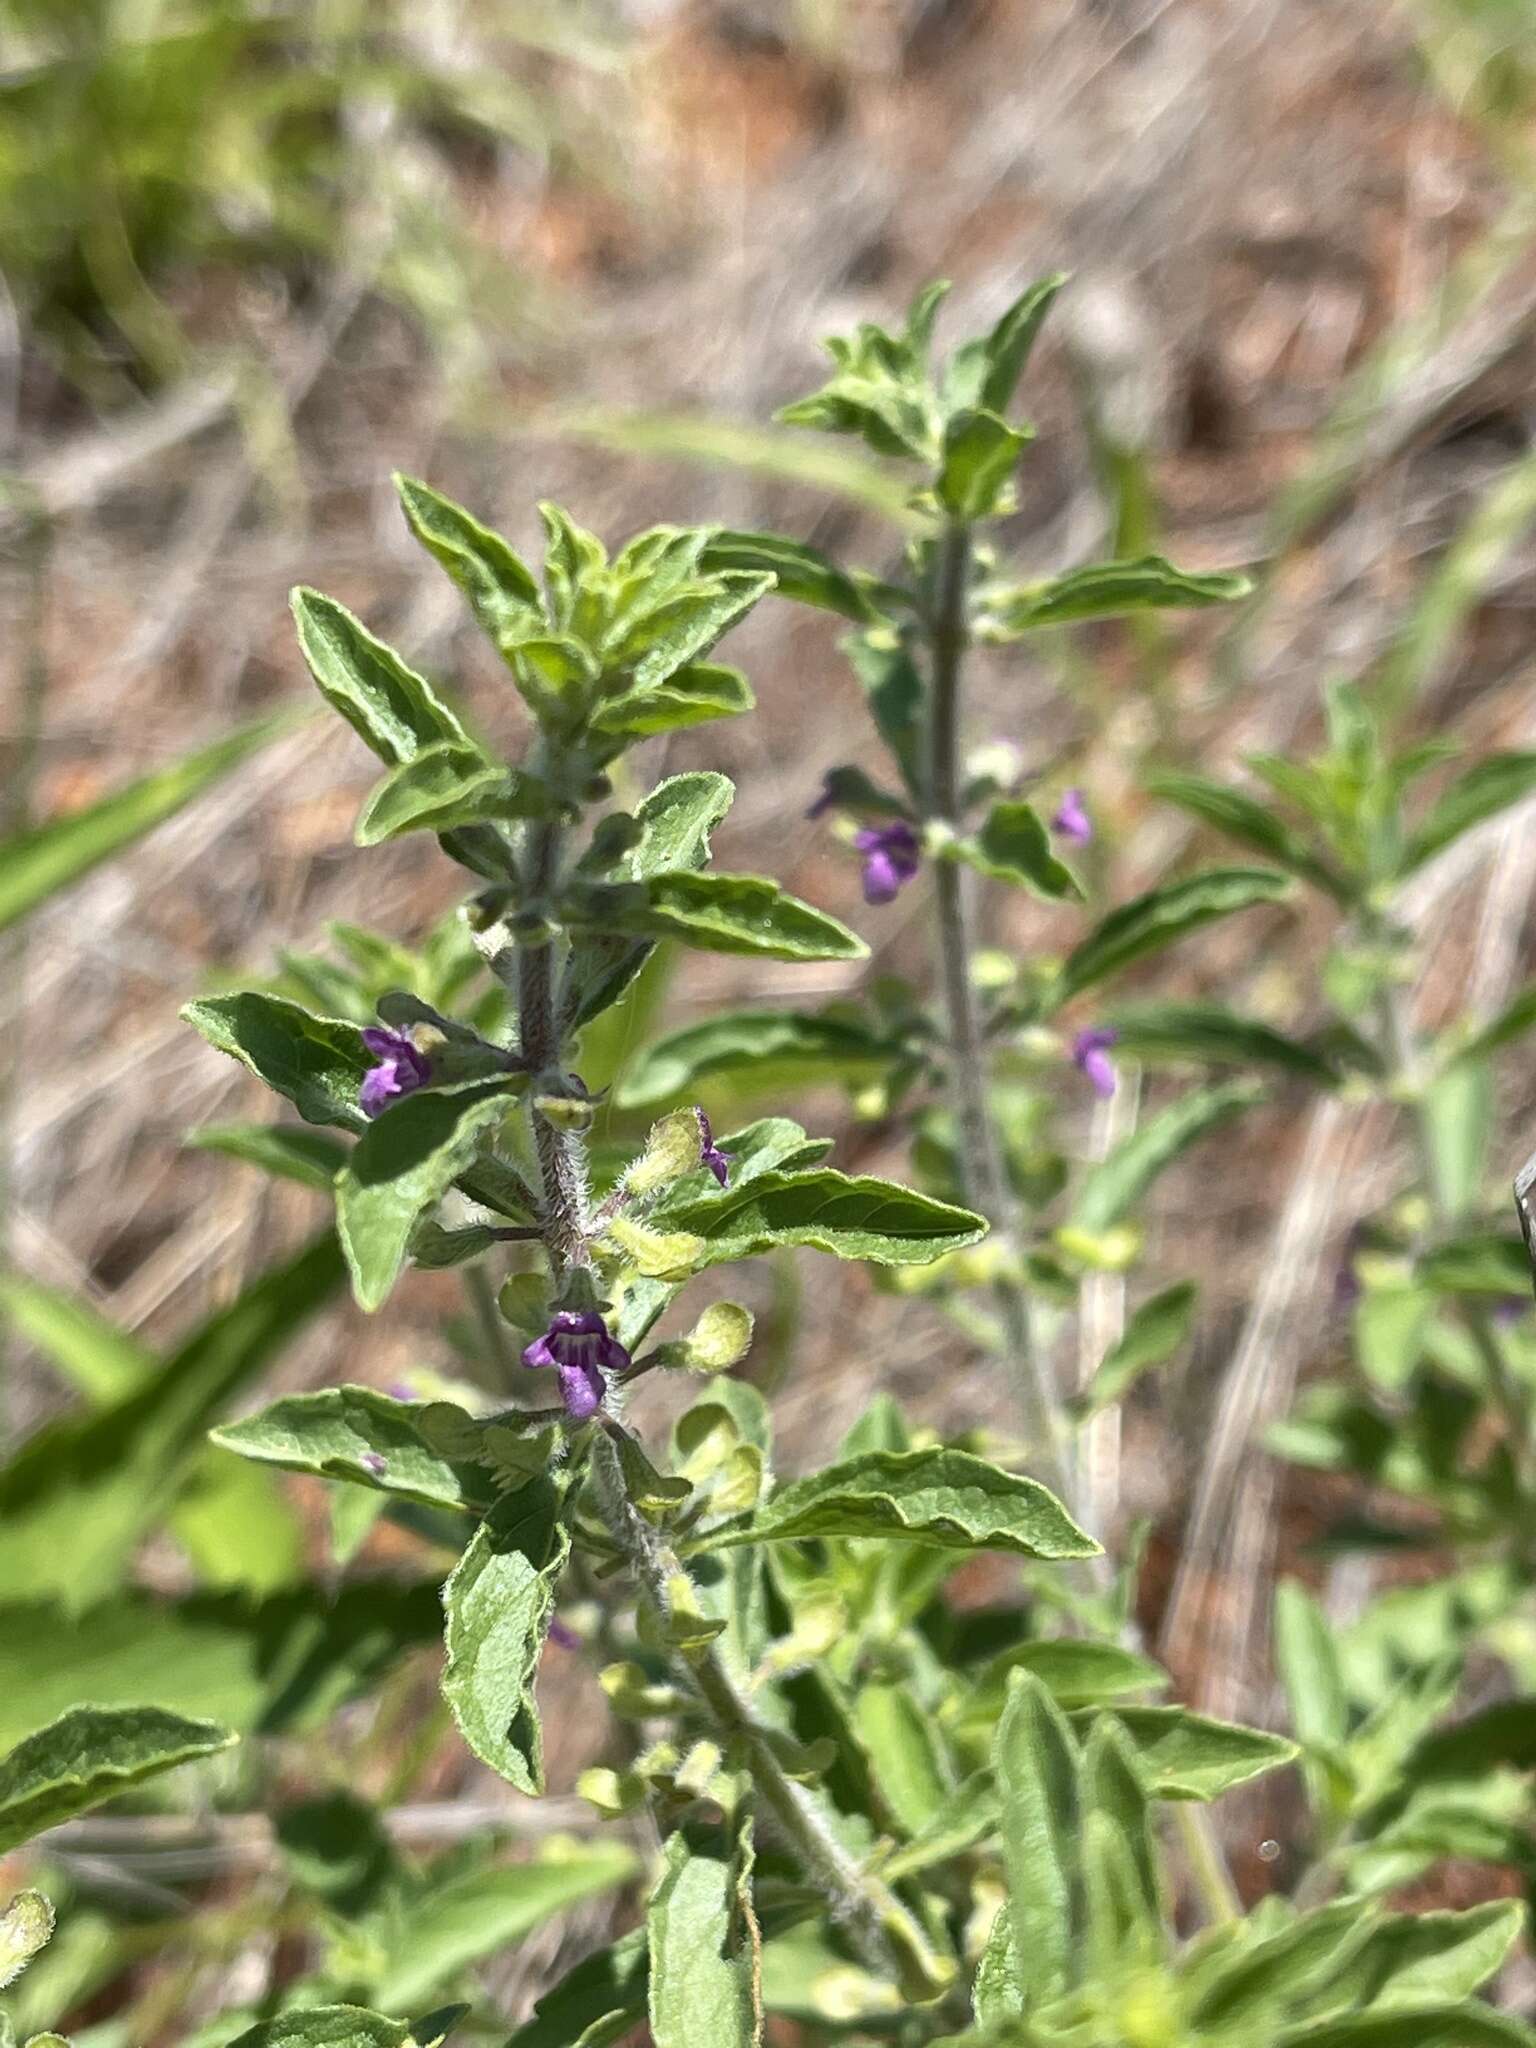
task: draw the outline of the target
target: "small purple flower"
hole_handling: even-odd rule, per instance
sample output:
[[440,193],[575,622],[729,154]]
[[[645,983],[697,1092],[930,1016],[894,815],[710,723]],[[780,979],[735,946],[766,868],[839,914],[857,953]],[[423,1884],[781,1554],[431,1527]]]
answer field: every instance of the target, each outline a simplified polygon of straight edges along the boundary
[[1117,1043],[1119,1033],[1111,1027],[1096,1027],[1079,1032],[1073,1042],[1071,1056],[1073,1063],[1087,1078],[1096,1094],[1102,1098],[1111,1097],[1116,1091],[1117,1075],[1108,1051]]
[[729,1160],[714,1143],[710,1121],[702,1109],[696,1109],[695,1114],[698,1121],[702,1164],[708,1167],[721,1187],[726,1186],[729,1175]]
[[604,1319],[594,1311],[559,1310],[553,1315],[548,1330],[524,1349],[521,1362],[529,1368],[554,1368],[559,1376],[562,1397],[570,1417],[576,1421],[588,1421],[596,1412],[606,1394],[605,1372],[616,1373],[626,1370],[632,1360],[625,1347],[608,1333]]
[[917,874],[920,863],[920,842],[911,825],[901,819],[885,825],[860,828],[854,835],[854,845],[864,857],[863,891],[866,902],[876,906],[893,901],[902,886]]
[[547,1632],[549,1641],[561,1649],[568,1651],[578,1651],[584,1647],[582,1638],[567,1624],[556,1615],[550,1619]]
[[1501,1296],[1493,1305],[1490,1312],[1491,1320],[1500,1327],[1508,1327],[1522,1320],[1532,1307],[1531,1300],[1519,1295]]
[[1051,830],[1069,843],[1080,846],[1090,843],[1094,835],[1092,822],[1084,805],[1081,789],[1072,788],[1065,791],[1057,808],[1050,821]]
[[366,1049],[376,1056],[377,1062],[363,1077],[360,1093],[360,1105],[365,1115],[375,1118],[396,1098],[410,1093],[421,1087],[430,1077],[430,1062],[406,1035],[387,1028],[367,1026],[361,1034]]
[[387,1460],[380,1454],[372,1451],[362,1452],[360,1459],[361,1464],[373,1475],[381,1477],[387,1472]]

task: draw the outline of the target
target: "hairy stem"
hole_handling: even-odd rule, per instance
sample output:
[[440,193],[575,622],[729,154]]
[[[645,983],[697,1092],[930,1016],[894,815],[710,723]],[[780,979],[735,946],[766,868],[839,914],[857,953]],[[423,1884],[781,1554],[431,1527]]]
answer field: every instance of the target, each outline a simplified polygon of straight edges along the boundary
[[[891,1975],[898,1961],[888,1928],[906,1923],[904,1909],[880,1882],[866,1877],[831,1835],[807,1793],[787,1776],[767,1737],[716,1651],[708,1646],[699,1654],[675,1661],[724,1742],[746,1753],[756,1790],[808,1879],[825,1889],[832,1912],[869,1967]],[[583,1141],[578,1133],[550,1121],[534,1110],[531,1117],[542,1184],[544,1245],[555,1276],[590,1262]],[[594,1492],[602,1517],[643,1597],[665,1621],[674,1610],[672,1587],[686,1576],[680,1562],[628,1500],[613,1441],[599,1429],[593,1447]],[[517,982],[523,1057],[534,1074],[560,1069],[564,1051],[555,1008],[555,947],[544,945],[517,947]],[[529,838],[528,896],[536,899],[552,886],[559,859],[557,827],[540,825]]]
[[[1009,1267],[1016,1267],[1018,1250],[1016,1218],[991,1111],[988,1066],[971,971],[975,942],[961,863],[943,858],[933,863],[939,975],[946,1017],[950,1087],[958,1133],[961,1182],[968,1203],[989,1219]],[[951,521],[941,539],[929,631],[932,656],[931,704],[927,751],[926,816],[952,832],[959,830],[961,806],[959,781],[961,682],[968,637],[966,607],[971,548],[969,528]],[[1057,1390],[1034,1341],[1028,1297],[1013,1270],[998,1277],[992,1288],[1016,1394],[1041,1480],[1071,1508],[1075,1491],[1071,1481]]]

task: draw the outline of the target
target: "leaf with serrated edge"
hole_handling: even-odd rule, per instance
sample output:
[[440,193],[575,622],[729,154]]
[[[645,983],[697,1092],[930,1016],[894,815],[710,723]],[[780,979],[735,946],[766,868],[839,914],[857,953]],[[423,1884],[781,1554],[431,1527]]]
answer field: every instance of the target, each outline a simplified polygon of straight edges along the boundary
[[1096,1556],[1100,1547],[1075,1524],[1053,1494],[1033,1480],[1010,1473],[964,1451],[941,1447],[902,1452],[868,1452],[780,1488],[748,1524],[722,1528],[703,1546],[710,1549],[814,1537],[879,1537],[910,1540],[961,1551],[991,1549],[1028,1557],[1062,1559]]
[[[421,1429],[423,1417],[431,1412],[427,1404],[399,1400],[369,1387],[342,1386],[281,1398],[257,1414],[213,1430],[211,1439],[227,1451],[289,1470],[349,1481],[431,1505],[462,1509],[488,1506],[493,1491],[488,1475],[468,1462],[452,1461],[433,1448]],[[473,1427],[470,1417],[461,1410],[454,1411]]]
[[537,1794],[543,1791],[542,1735],[532,1688],[560,1577],[570,1546],[558,1487],[543,1477],[501,1500],[475,1533],[444,1589],[447,1661],[442,1688],[464,1739],[474,1754],[523,1792]]
[[873,1176],[850,1177],[828,1167],[803,1171],[764,1171],[717,1195],[666,1207],[667,1227],[692,1232],[706,1243],[700,1264],[716,1264],[756,1256],[776,1247],[803,1246],[846,1258],[888,1265],[922,1265],[980,1240],[988,1225],[976,1214]]
[[231,1732],[210,1722],[194,1720],[153,1707],[115,1708],[75,1707],[0,1757],[0,1854],[162,1772],[221,1751],[237,1740]]

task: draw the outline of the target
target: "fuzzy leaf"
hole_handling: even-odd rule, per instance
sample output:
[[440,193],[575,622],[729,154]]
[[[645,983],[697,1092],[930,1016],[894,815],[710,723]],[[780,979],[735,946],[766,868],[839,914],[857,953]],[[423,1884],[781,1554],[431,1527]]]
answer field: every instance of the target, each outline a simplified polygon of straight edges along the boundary
[[529,615],[542,617],[542,600],[537,581],[509,544],[460,506],[420,482],[398,473],[393,478],[408,523],[417,540],[431,553],[468,600],[479,623],[498,648],[511,635],[523,630]]
[[832,1069],[841,1075],[854,1066],[890,1058],[890,1053],[875,1034],[862,1024],[833,1016],[767,1009],[725,1013],[672,1033],[640,1053],[626,1073],[616,1094],[622,1107],[641,1107],[692,1091],[700,1081],[723,1074],[758,1070],[770,1064],[776,1069]]
[[354,828],[354,843],[367,848],[415,831],[449,832],[485,821],[542,815],[549,803],[539,784],[487,759],[478,747],[444,740],[427,747],[389,771],[368,796]]
[[476,1531],[444,1589],[447,1661],[442,1688],[463,1737],[473,1753],[525,1794],[543,1791],[542,1735],[532,1687],[570,1540],[563,1518],[561,1492],[551,1480],[541,1477],[502,1499]]
[[1474,826],[1519,802],[1536,790],[1536,752],[1510,752],[1491,755],[1468,768],[1436,801],[1410,837],[1399,868],[1401,875],[1412,873]]
[[[1154,1796],[1167,1800],[1209,1800],[1238,1785],[1296,1758],[1296,1745],[1272,1734],[1216,1720],[1177,1706],[1116,1706],[1113,1711],[1121,1728],[1129,1738],[1143,1782]],[[1074,1725],[1082,1725],[1089,1716],[1073,1715]]]
[[1105,1232],[1124,1217],[1170,1164],[1201,1137],[1262,1100],[1263,1088],[1252,1082],[1233,1082],[1216,1088],[1191,1091],[1161,1110],[1120,1143],[1083,1178],[1072,1220],[1077,1229],[1091,1233]]
[[1393,1914],[1375,1923],[1326,1988],[1327,2004],[1378,2010],[1434,2005],[1469,1998],[1499,1970],[1522,1933],[1525,1914],[1520,1902],[1503,1899],[1468,1910]]
[[0,841],[0,932],[176,813],[283,730],[283,721],[267,720],[232,733],[211,746],[112,792],[94,804]]
[[998,636],[1009,640],[1040,627],[1090,619],[1100,619],[1165,608],[1197,608],[1239,600],[1252,588],[1246,576],[1221,573],[1195,574],[1180,571],[1162,558],[1154,555],[1134,560],[1084,566],[1053,579],[1004,594],[992,602]]
[[1008,800],[995,804],[975,837],[954,843],[954,855],[993,879],[1029,888],[1033,893],[1051,900],[1082,900],[1083,890],[1075,874],[1053,853],[1047,829],[1028,802]]
[[666,1206],[667,1227],[689,1232],[705,1240],[704,1265],[753,1257],[776,1247],[800,1245],[841,1257],[889,1265],[922,1265],[979,1240],[988,1227],[982,1218],[911,1189],[870,1176],[850,1177],[828,1167],[803,1171],[766,1170],[738,1180],[712,1196]]
[[750,685],[738,669],[695,661],[681,667],[660,682],[630,689],[600,705],[592,718],[593,727],[600,732],[637,739],[686,728],[721,717],[741,715],[753,709],[756,701]]
[[472,1163],[483,1135],[504,1119],[511,1104],[505,1081],[495,1080],[409,1094],[370,1124],[336,1181],[337,1227],[360,1306],[371,1311],[381,1306],[393,1287],[418,1221],[437,1204],[458,1175]]
[[992,1549],[1027,1557],[1062,1559],[1094,1556],[1100,1547],[1075,1524],[1053,1494],[1033,1480],[1007,1472],[964,1451],[941,1447],[904,1452],[867,1452],[779,1488],[747,1525],[721,1528],[703,1547],[711,1549],[815,1537],[879,1537],[908,1540],[960,1551]]
[[1339,1076],[1327,1060],[1314,1050],[1262,1023],[1211,1003],[1147,1003],[1111,1009],[1106,1020],[1117,1032],[1120,1052],[1139,1059],[1180,1059],[1215,1064],[1254,1064],[1272,1066],[1327,1087],[1337,1086]]
[[230,1746],[237,1738],[225,1728],[151,1707],[109,1709],[84,1706],[73,1708],[0,1758],[0,1854],[155,1775],[189,1761],[213,1755]]
[[298,1129],[290,1126],[229,1124],[202,1127],[187,1134],[184,1142],[194,1148],[222,1153],[257,1167],[271,1175],[328,1192],[347,1155],[347,1148],[318,1130]]
[[582,1960],[536,2002],[533,2015],[507,2042],[504,2048],[603,2048],[639,2024],[646,2017],[649,1968],[648,1940],[645,1929],[636,1929]]
[[1149,794],[1173,803],[1189,814],[1321,888],[1340,901],[1348,900],[1348,885],[1317,857],[1281,816],[1246,792],[1200,776],[1168,773],[1151,777],[1147,786]]
[[229,2048],[417,2048],[411,2027],[406,2023],[363,2008],[342,2005],[293,2009],[249,2028],[229,2044]]
[[740,1924],[733,1860],[723,1844],[679,1828],[664,1844],[662,1872],[647,1909],[650,2030],[656,2048],[753,2048],[762,2040],[753,1987],[751,1932]]
[[474,742],[455,714],[438,698],[429,685],[339,603],[317,592],[300,586],[291,597],[302,650],[321,694],[390,767],[411,760],[425,748],[446,741],[471,751]]
[[1054,995],[1060,1003],[1117,973],[1132,962],[1181,939],[1209,923],[1255,905],[1281,901],[1292,886],[1285,877],[1265,869],[1223,868],[1205,871],[1128,901],[1104,919],[1066,959]]
[[974,522],[991,518],[1012,501],[1003,497],[1030,433],[1010,426],[995,413],[982,409],[963,408],[952,414],[946,424],[941,464],[936,486],[939,502],[955,521]]
[[53,1907],[45,1895],[36,1890],[25,1890],[16,1894],[0,1913],[0,1991],[11,1984],[48,1943],[54,1931],[55,1919]]
[[1066,273],[1055,273],[1031,285],[1013,302],[986,336],[962,345],[950,360],[944,380],[944,396],[951,405],[980,405],[999,415],[1007,413],[1045,319],[1059,291],[1068,280]]
[[1081,1421],[1120,1401],[1145,1372],[1165,1362],[1187,1340],[1195,1310],[1198,1291],[1193,1283],[1185,1282],[1169,1287],[1140,1305],[1132,1314],[1121,1337],[1100,1364],[1089,1383],[1073,1404],[1073,1413]]
[[657,938],[674,938],[703,950],[790,960],[858,959],[868,956],[867,944],[835,919],[781,890],[776,883],[762,877],[675,871],[651,876],[645,883],[646,902],[617,910],[615,920],[623,929]]
[[314,1016],[286,998],[253,991],[203,999],[184,1006],[179,1015],[217,1049],[237,1059],[270,1087],[294,1103],[306,1121],[360,1131],[368,1123],[357,1103],[362,1079],[374,1061],[363,1044],[359,1027],[346,1021]]
[[1022,1673],[1015,1677],[994,1738],[993,1761],[1001,1802],[1001,1833],[1009,1896],[1002,1910],[1009,1919],[1014,1980],[1006,1994],[994,1985],[991,2002],[1023,2010],[1049,2001],[1069,1988],[1078,1951],[1076,1881],[1081,1798],[1077,1744],[1064,1717],[1038,1681]]
[[[462,1509],[488,1506],[492,1490],[487,1474],[466,1461],[451,1460],[434,1445],[429,1420],[446,1408],[472,1426],[469,1416],[442,1403],[428,1404],[398,1400],[369,1387],[341,1386],[281,1398],[253,1416],[212,1430],[212,1442],[244,1457],[290,1470],[349,1481],[434,1506]],[[383,1471],[370,1461],[383,1459]]]
[[701,558],[704,567],[758,571],[772,575],[778,596],[834,612],[860,624],[876,616],[861,583],[812,546],[778,534],[721,530],[711,536]]

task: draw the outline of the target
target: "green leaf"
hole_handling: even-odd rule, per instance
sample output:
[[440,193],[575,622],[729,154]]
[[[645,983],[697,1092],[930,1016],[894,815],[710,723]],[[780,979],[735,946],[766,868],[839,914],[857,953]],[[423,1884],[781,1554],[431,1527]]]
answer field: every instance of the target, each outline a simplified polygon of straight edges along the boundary
[[988,877],[1027,888],[1046,899],[1081,901],[1084,893],[1076,875],[1053,854],[1047,829],[1028,802],[1011,800],[997,803],[991,809],[979,832],[972,838],[954,842],[953,854]]
[[1424,1254],[1417,1265],[1417,1278],[1432,1289],[1453,1294],[1525,1295],[1531,1284],[1531,1261],[1521,1238],[1488,1232],[1473,1232],[1447,1241]]
[[459,1174],[473,1163],[483,1137],[502,1121],[512,1107],[505,1080],[492,1080],[436,1090],[421,1090],[396,1103],[368,1127],[336,1181],[337,1224],[358,1303],[366,1310],[377,1310],[387,1298],[401,1269],[415,1224],[437,1204]]
[[54,1931],[55,1919],[53,1907],[45,1895],[36,1890],[24,1890],[12,1897],[0,1914],[0,1991],[11,1984],[48,1943]]
[[392,2010],[412,2010],[470,1966],[507,1949],[568,1908],[627,1883],[637,1868],[634,1851],[619,1841],[596,1841],[580,1846],[561,1843],[530,1861],[463,1872],[433,1886],[400,1914],[391,1940],[392,1956],[382,1976],[370,1987],[380,2004]]
[[864,693],[878,731],[900,766],[909,789],[917,790],[922,782],[921,748],[926,685],[907,647],[890,632],[849,636],[841,646]]
[[994,1741],[993,1762],[1001,1798],[1001,1833],[1008,1894],[1003,1910],[1012,1929],[1011,1958],[1017,1977],[1013,1990],[1021,2011],[1047,2002],[1069,1989],[1078,1957],[1076,1874],[1081,1819],[1078,1748],[1069,1726],[1043,1686],[1023,1672],[1013,1679]]
[[378,756],[391,767],[410,760],[426,748],[445,741],[470,750],[474,743],[456,715],[436,696],[429,685],[339,603],[302,586],[293,592],[292,604],[302,650],[320,692]]
[[360,1130],[368,1123],[357,1103],[361,1082],[373,1061],[362,1042],[359,1026],[341,1020],[316,1017],[289,1000],[257,991],[201,999],[184,1006],[179,1015],[217,1049],[235,1058],[269,1086],[293,1102],[307,1122]]
[[1271,871],[1246,868],[1222,868],[1205,871],[1127,902],[1105,918],[1067,958],[1054,993],[1059,1003],[1121,971],[1127,964],[1183,938],[1211,922],[1256,905],[1282,901],[1290,891],[1286,878]]
[[1075,1228],[1092,1234],[1107,1231],[1130,1211],[1164,1170],[1197,1140],[1262,1100],[1263,1088],[1252,1082],[1232,1082],[1216,1088],[1191,1091],[1165,1107],[1114,1147],[1083,1179],[1072,1220]]
[[1290,1703],[1292,1725],[1297,1738],[1312,1755],[1306,1774],[1314,1810],[1329,1815],[1335,1798],[1333,1777],[1328,1765],[1348,1734],[1349,1708],[1344,1678],[1332,1629],[1317,1602],[1297,1580],[1283,1580],[1276,1590],[1274,1606],[1274,1642],[1276,1663]]
[[1089,1946],[1099,1971],[1108,1975],[1127,1961],[1149,1962],[1161,1954],[1166,1945],[1158,1867],[1150,1829],[1147,1797],[1127,1743],[1112,1714],[1103,1714],[1094,1722],[1084,1754],[1081,1783],[1084,1812],[1082,1854]]
[[952,357],[944,379],[944,396],[950,405],[979,405],[1003,415],[1011,404],[1045,318],[1069,275],[1058,272],[1032,284],[1016,299],[985,337],[962,345]]
[[263,1274],[237,1299],[191,1334],[152,1378],[87,1418],[51,1423],[30,1439],[0,1473],[0,1585],[26,1589],[31,1595],[55,1594],[74,1608],[84,1608],[122,1582],[140,1538],[173,1503],[204,1454],[204,1435],[223,1409],[335,1290],[344,1270],[335,1237],[328,1231],[285,1264]]
[[853,1701],[853,1725],[859,1741],[870,1760],[885,1800],[905,1835],[912,1838],[941,1819],[955,1791],[955,1778],[936,1724],[907,1683],[894,1681],[865,1683],[858,1688]]
[[415,2048],[411,2026],[406,2023],[360,2007],[339,2005],[294,2009],[249,2028],[229,2044],[229,2048]]
[[616,1098],[621,1108],[644,1107],[693,1091],[699,1082],[724,1074],[758,1070],[771,1064],[775,1071],[834,1069],[839,1075],[856,1066],[889,1060],[890,1050],[866,1025],[834,1015],[765,1009],[724,1013],[669,1034],[639,1054],[619,1085]]
[[1360,1941],[1370,1920],[1360,1900],[1347,1900],[1299,1918],[1276,1933],[1241,1946],[1215,1971],[1194,2009],[1192,2019],[1198,2030],[1220,2035],[1244,2026],[1253,2027],[1308,1998],[1318,1980]]
[[1493,1118],[1493,1075],[1487,1066],[1463,1061],[1451,1064],[1427,1085],[1416,1104],[1424,1155],[1436,1210],[1441,1218],[1452,1223],[1465,1219],[1480,1202],[1486,1173]]
[[[692,772],[665,779],[640,803],[635,814],[641,828],[641,838],[618,865],[614,880],[637,883],[665,871],[701,869],[709,857],[711,833],[728,812],[735,790],[728,777],[710,772]],[[575,937],[564,975],[560,1005],[575,1029],[597,1016],[623,994],[650,956],[654,941],[585,934]]]
[[1464,833],[1536,791],[1536,752],[1510,752],[1491,755],[1468,768],[1436,801],[1409,838],[1398,872],[1403,876],[1414,872]]
[[1527,986],[1494,1018],[1465,1045],[1453,1054],[1454,1061],[1474,1064],[1524,1037],[1536,1024],[1536,983]]
[[1148,794],[1171,802],[1196,818],[1319,887],[1341,902],[1349,900],[1349,885],[1321,860],[1279,815],[1247,793],[1218,782],[1189,774],[1165,773],[1148,778]]
[[1276,2037],[1276,2048],[1536,2048],[1536,2032],[1519,2021],[1477,2004],[1466,2002],[1353,2015],[1288,2029]]
[[41,1350],[76,1387],[98,1402],[124,1398],[145,1384],[160,1368],[157,1354],[106,1320],[83,1299],[15,1274],[0,1273],[0,1311],[26,1340]]
[[[991,1660],[977,1679],[973,1695],[974,1711],[994,1722],[1004,1703],[1012,1671],[1025,1671],[1044,1685],[1058,1705],[1068,1707],[1096,1704],[1150,1690],[1165,1690],[1169,1681],[1166,1673],[1152,1659],[1112,1643],[1064,1638],[1026,1641],[1012,1646]],[[967,1704],[966,1719],[973,1718],[973,1705]]]
[[0,1854],[143,1781],[188,1761],[210,1756],[230,1746],[237,1738],[227,1730],[210,1722],[193,1721],[155,1707],[108,1709],[83,1706],[72,1710],[27,1738],[0,1760]]
[[[1115,1706],[1115,1718],[1131,1742],[1140,1775],[1149,1792],[1160,1799],[1208,1801],[1234,1787],[1296,1758],[1296,1745],[1271,1734],[1216,1720],[1177,1706]],[[1074,1724],[1081,1724],[1086,1717],[1074,1714]]]
[[347,1158],[347,1148],[318,1130],[303,1130],[287,1126],[228,1124],[202,1127],[187,1134],[185,1142],[194,1148],[222,1153],[258,1167],[269,1174],[329,1193],[336,1175]]
[[430,1505],[459,1509],[479,1509],[489,1504],[492,1488],[486,1473],[467,1460],[452,1460],[437,1446],[449,1438],[441,1422],[460,1419],[473,1430],[472,1418],[451,1404],[402,1401],[365,1386],[340,1386],[279,1399],[253,1416],[211,1431],[214,1444],[252,1460],[327,1478],[346,1480]]
[[354,842],[361,847],[374,846],[415,831],[447,832],[486,820],[540,815],[550,803],[540,785],[489,760],[477,746],[446,740],[425,747],[409,759],[390,769],[368,796],[354,828]]
[[1271,1066],[1329,1088],[1337,1085],[1340,1075],[1322,1054],[1258,1021],[1213,1004],[1158,1002],[1114,1007],[1105,1019],[1117,1032],[1120,1053],[1133,1058],[1186,1060],[1214,1064],[1253,1064]]
[[1130,1316],[1123,1334],[1098,1367],[1089,1383],[1073,1403],[1073,1414],[1083,1421],[1120,1401],[1144,1373],[1169,1359],[1187,1340],[1195,1313],[1198,1291],[1193,1282],[1181,1282],[1167,1288],[1140,1305]]
[[616,2040],[646,2017],[648,1997],[649,1953],[646,1929],[636,1929],[582,1960],[536,2002],[533,2017],[518,2030],[504,2048],[595,2048]]
[[633,690],[640,695],[655,689],[689,665],[696,663],[774,586],[771,575],[725,571],[719,575],[690,582],[662,597],[660,602],[636,616],[617,644],[605,650],[605,666],[633,670]]
[[703,1265],[753,1257],[777,1247],[804,1246],[844,1258],[889,1265],[922,1265],[979,1240],[988,1228],[982,1218],[929,1196],[871,1176],[850,1177],[827,1167],[804,1171],[767,1170],[737,1180],[718,1193],[666,1206],[667,1228],[693,1233],[704,1240]]
[[1500,1900],[1464,1912],[1436,1911],[1390,1915],[1372,1925],[1362,1944],[1351,1953],[1338,1975],[1329,1981],[1324,1995],[1328,2007],[1379,2010],[1436,2005],[1469,1998],[1500,1969],[1522,1932],[1526,1913],[1519,1901]]
[[1252,586],[1246,576],[1221,573],[1193,574],[1180,571],[1161,557],[1151,555],[1135,560],[1084,566],[1053,579],[1000,595],[992,600],[995,636],[1010,640],[1040,627],[1090,619],[1101,619],[1166,608],[1197,608],[1234,601],[1247,595]]
[[872,579],[856,579],[815,548],[777,533],[744,532],[724,529],[711,535],[701,557],[702,566],[712,569],[731,569],[766,572],[773,577],[778,596],[838,613],[858,624],[877,616],[864,588]]
[[1047,1488],[958,1449],[937,1447],[906,1452],[867,1452],[779,1488],[747,1524],[726,1525],[706,1540],[706,1549],[819,1537],[880,1537],[914,1541],[954,1550],[992,1549],[1034,1558],[1069,1559],[1098,1555],[1099,1546],[1078,1527]]
[[542,1735],[533,1692],[533,1683],[570,1542],[559,1487],[545,1477],[503,1497],[475,1533],[444,1589],[447,1661],[442,1689],[466,1743],[473,1753],[520,1790],[533,1795],[543,1791]]
[[288,721],[266,720],[240,730],[166,768],[146,776],[80,810],[0,841],[0,932],[179,811],[282,731]]
[[407,521],[415,537],[431,553],[468,600],[479,623],[498,648],[509,637],[522,631],[529,616],[542,618],[542,598],[536,579],[503,538],[460,506],[420,482],[397,472],[393,479]]
[[833,960],[867,958],[867,944],[837,920],[790,895],[768,879],[754,876],[668,871],[650,877],[644,882],[645,902],[616,908],[612,920],[621,929],[655,938],[675,938],[702,950],[789,960]]
[[720,717],[741,715],[753,709],[757,700],[744,675],[734,668],[700,662],[684,665],[659,682],[630,689],[600,705],[591,720],[595,731],[637,739],[688,728]]
[[717,1835],[711,1842],[701,1831],[678,1830],[664,1843],[662,1872],[647,1908],[650,2030],[656,2048],[755,2048],[762,2036],[755,2008],[750,1933],[742,1925],[731,1855]]
[[952,413],[946,424],[936,492],[940,503],[954,520],[967,523],[989,519],[1008,507],[1009,499],[1005,495],[1020,456],[1033,434],[1012,427],[991,410],[965,408]]

